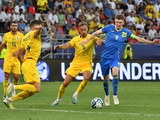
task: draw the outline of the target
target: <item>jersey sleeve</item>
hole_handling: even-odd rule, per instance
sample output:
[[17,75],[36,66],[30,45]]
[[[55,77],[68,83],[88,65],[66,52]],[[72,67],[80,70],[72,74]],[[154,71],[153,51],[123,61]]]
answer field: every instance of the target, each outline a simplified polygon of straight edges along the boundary
[[132,32],[131,31],[127,29],[127,38],[132,38],[131,35],[132,37]]
[[7,36],[6,33],[3,37],[2,44],[6,44],[7,40]]
[[75,42],[75,39],[74,38],[69,41],[69,43],[72,45],[70,46],[74,46]]
[[106,33],[111,29],[111,25],[108,25],[102,28],[102,33]]

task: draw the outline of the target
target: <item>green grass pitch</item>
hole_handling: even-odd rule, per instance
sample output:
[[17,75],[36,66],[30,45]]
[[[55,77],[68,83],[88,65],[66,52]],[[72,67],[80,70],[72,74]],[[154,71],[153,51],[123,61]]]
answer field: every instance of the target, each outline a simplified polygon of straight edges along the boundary
[[[108,107],[105,106],[101,109],[92,109],[90,104],[91,100],[95,97],[99,97],[104,99],[104,93],[102,85],[102,82],[89,82],[89,83],[82,93],[79,94],[78,101],[77,105],[72,104],[71,99],[72,95],[78,86],[79,82],[71,82],[66,91],[59,106],[51,106],[51,103],[55,100],[57,96],[57,92],[61,83],[62,82],[46,82],[42,83],[42,87],[41,92],[36,94],[30,98],[20,101],[13,102],[13,106],[17,109],[13,110],[8,109],[1,101],[0,106],[0,120],[160,120],[160,82],[124,82],[120,81],[119,86],[119,90],[118,95],[120,102],[120,106],[114,106],[112,98],[112,87],[110,82],[111,101],[111,105]],[[3,95],[2,88],[0,92],[2,102],[2,97]],[[1,89],[3,84],[0,84]]]

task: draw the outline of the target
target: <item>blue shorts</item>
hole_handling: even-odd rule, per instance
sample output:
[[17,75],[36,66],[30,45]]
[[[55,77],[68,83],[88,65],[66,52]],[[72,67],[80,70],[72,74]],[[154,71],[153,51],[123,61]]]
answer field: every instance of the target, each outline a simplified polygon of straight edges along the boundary
[[114,60],[110,59],[101,58],[100,63],[103,77],[104,76],[105,76],[109,75],[110,69],[112,69],[114,67],[119,67],[117,68],[121,67],[119,65],[120,60],[118,59],[112,59]]

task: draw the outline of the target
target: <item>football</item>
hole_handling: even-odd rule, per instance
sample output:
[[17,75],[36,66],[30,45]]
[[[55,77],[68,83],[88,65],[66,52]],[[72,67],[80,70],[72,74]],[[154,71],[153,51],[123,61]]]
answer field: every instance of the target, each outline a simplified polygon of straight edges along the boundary
[[97,97],[93,98],[95,99],[92,99],[91,103],[91,107],[95,109],[99,109],[103,107],[103,102],[101,98]]

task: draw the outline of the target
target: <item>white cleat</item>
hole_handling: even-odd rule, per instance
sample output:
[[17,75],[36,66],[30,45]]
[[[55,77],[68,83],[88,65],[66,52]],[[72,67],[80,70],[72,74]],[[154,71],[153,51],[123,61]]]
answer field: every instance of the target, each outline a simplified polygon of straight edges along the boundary
[[113,100],[115,105],[119,105],[119,101],[117,95],[113,95]]
[[60,102],[60,100],[56,100],[50,105],[53,106],[58,106]]
[[77,104],[77,97],[78,96],[74,95],[72,97],[72,102],[73,104]]
[[110,104],[110,102],[109,95],[105,95],[104,104],[105,106],[109,106]]
[[7,98],[6,97],[3,101],[4,104],[10,109],[16,109],[12,106],[12,102]]

